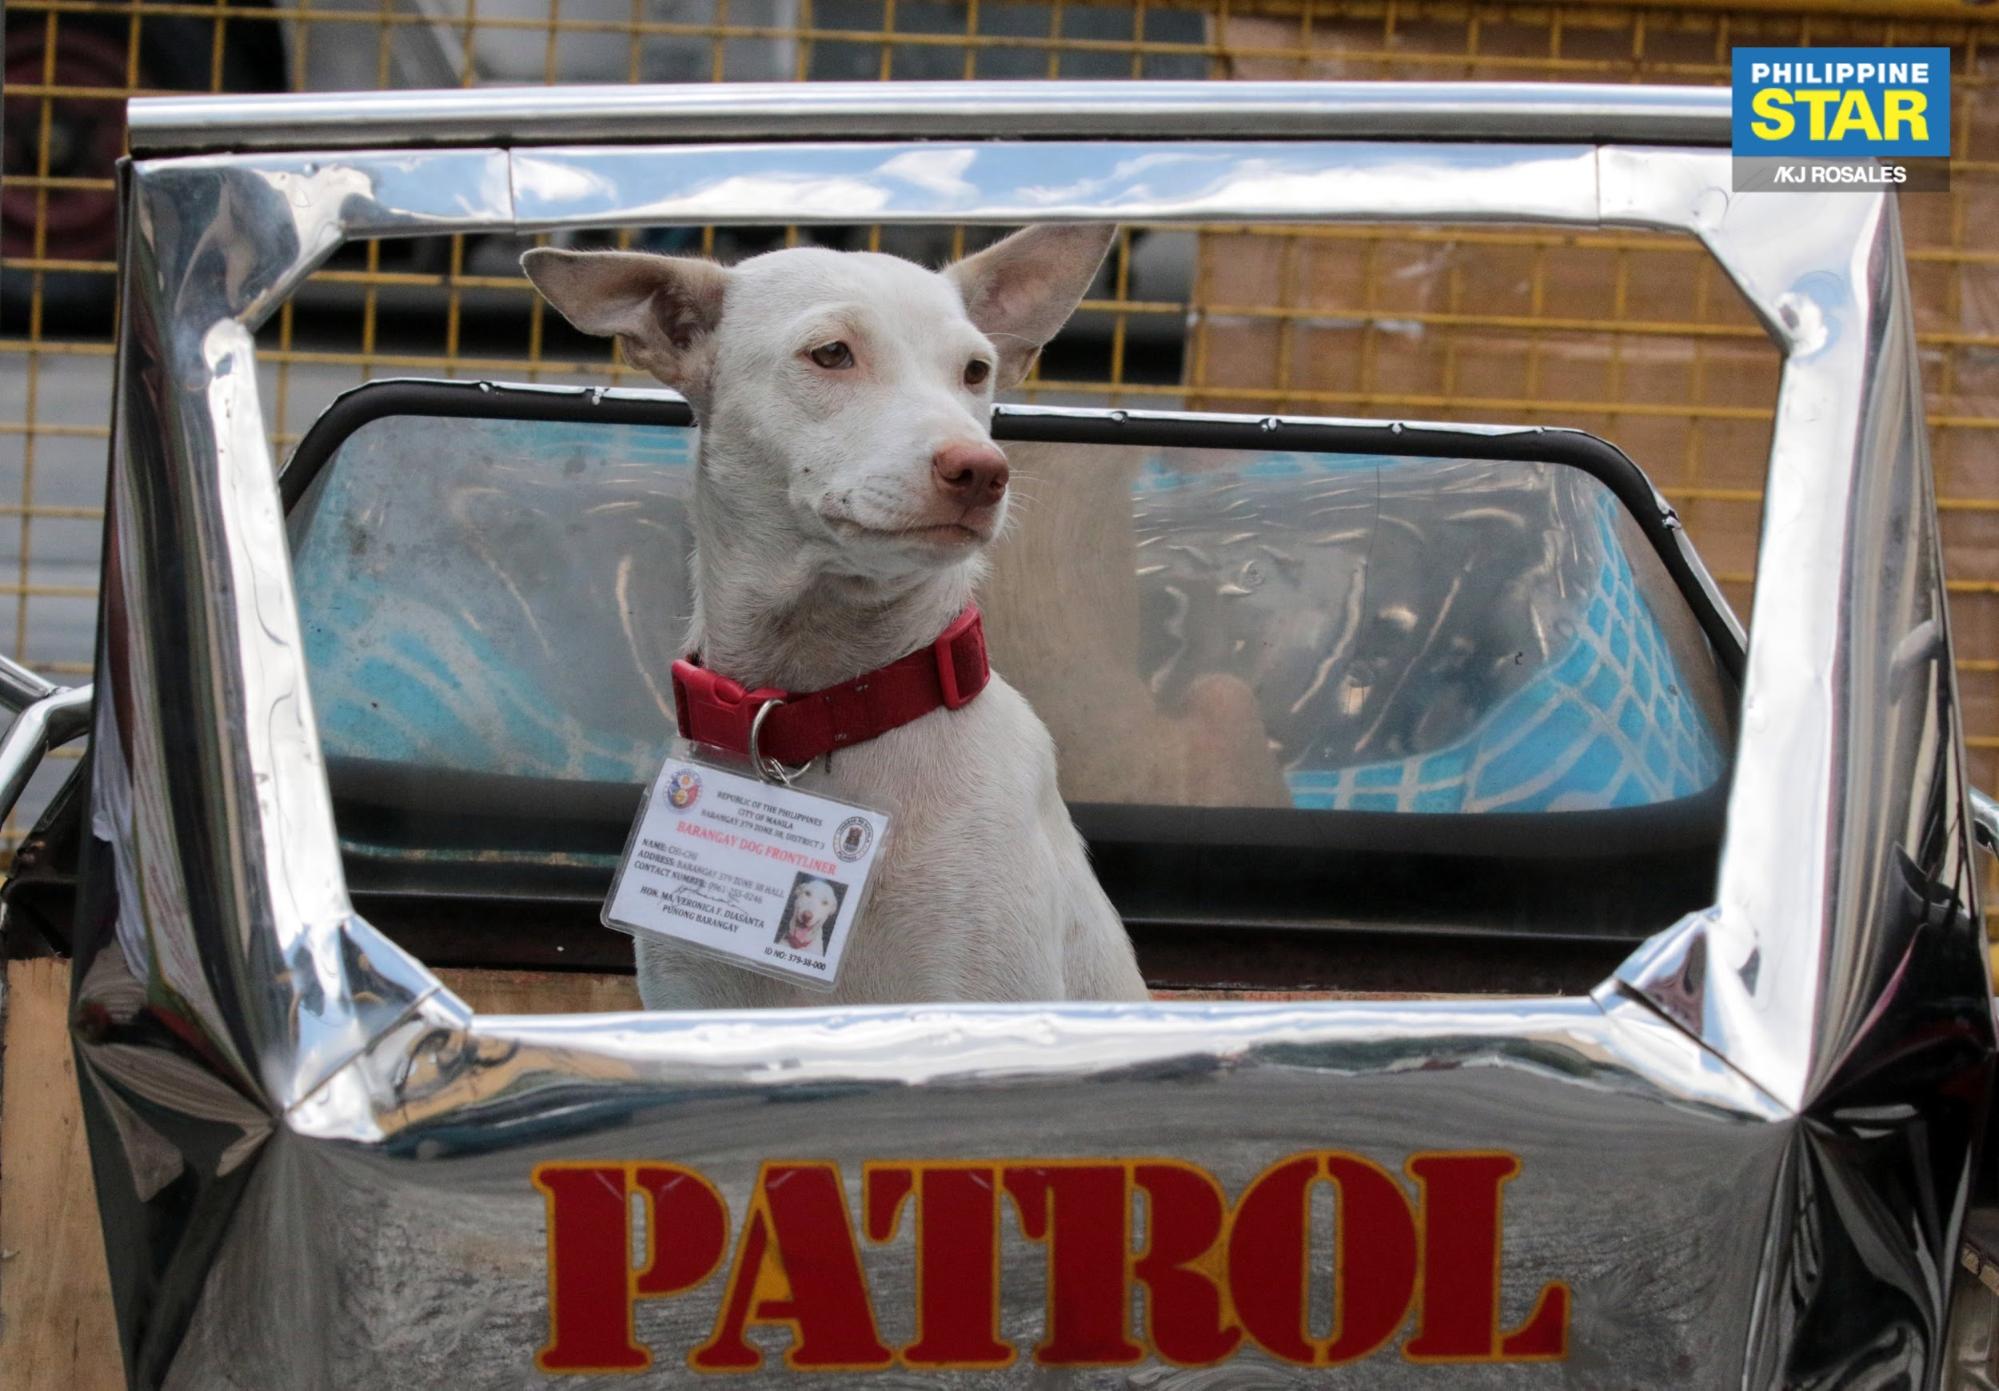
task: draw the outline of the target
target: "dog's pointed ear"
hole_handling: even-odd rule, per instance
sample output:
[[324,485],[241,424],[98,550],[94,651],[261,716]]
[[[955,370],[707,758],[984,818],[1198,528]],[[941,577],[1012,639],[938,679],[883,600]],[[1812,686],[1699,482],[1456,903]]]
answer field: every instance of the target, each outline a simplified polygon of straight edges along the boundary
[[1056,335],[1087,291],[1117,234],[1115,224],[1042,224],[1026,228],[949,267],[945,273],[958,288],[973,324],[994,341],[1001,358],[995,377],[998,390],[1011,387],[1024,378],[1042,347]]
[[712,364],[714,331],[720,322],[730,271],[706,260],[621,251],[584,252],[538,247],[523,254],[522,269],[539,292],[573,327],[587,334],[618,338],[626,359],[697,401],[704,397]]

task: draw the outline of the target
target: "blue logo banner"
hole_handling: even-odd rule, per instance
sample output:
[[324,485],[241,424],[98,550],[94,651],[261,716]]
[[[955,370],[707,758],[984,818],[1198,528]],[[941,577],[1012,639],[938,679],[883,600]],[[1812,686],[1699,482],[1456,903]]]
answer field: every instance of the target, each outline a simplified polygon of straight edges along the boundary
[[1950,51],[1943,47],[1877,48],[1817,47],[1809,48],[1735,48],[1732,54],[1732,150],[1734,155],[1858,159],[1881,156],[1946,158],[1950,148]]

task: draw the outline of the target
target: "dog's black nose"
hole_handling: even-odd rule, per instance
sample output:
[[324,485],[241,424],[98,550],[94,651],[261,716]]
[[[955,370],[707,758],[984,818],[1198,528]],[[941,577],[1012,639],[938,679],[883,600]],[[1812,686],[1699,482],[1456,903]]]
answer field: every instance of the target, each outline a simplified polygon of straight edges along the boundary
[[1009,470],[1005,455],[991,443],[955,443],[939,449],[933,456],[933,475],[942,491],[969,506],[989,505],[1000,500],[1008,486]]

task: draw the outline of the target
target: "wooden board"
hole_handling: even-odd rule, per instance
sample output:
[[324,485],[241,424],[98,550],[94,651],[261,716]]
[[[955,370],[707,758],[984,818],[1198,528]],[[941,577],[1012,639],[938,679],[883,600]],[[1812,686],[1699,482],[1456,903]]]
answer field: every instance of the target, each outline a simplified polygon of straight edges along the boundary
[[480,1014],[536,1014],[635,1011],[642,1007],[633,975],[572,972],[437,968],[433,971],[446,986]]
[[71,988],[67,961],[40,959],[7,962],[0,1149],[0,1388],[11,1391],[58,1387],[65,1391],[105,1391],[125,1385],[66,1018]]

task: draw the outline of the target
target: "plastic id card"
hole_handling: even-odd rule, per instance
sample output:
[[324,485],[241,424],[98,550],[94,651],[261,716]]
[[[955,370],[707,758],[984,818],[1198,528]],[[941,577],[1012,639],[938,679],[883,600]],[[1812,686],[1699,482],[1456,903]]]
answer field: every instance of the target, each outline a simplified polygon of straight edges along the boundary
[[643,801],[601,917],[608,927],[665,938],[809,989],[831,990],[866,902],[871,872],[889,829],[888,814],[800,786],[768,782],[754,775],[747,760],[681,739],[675,746]]

